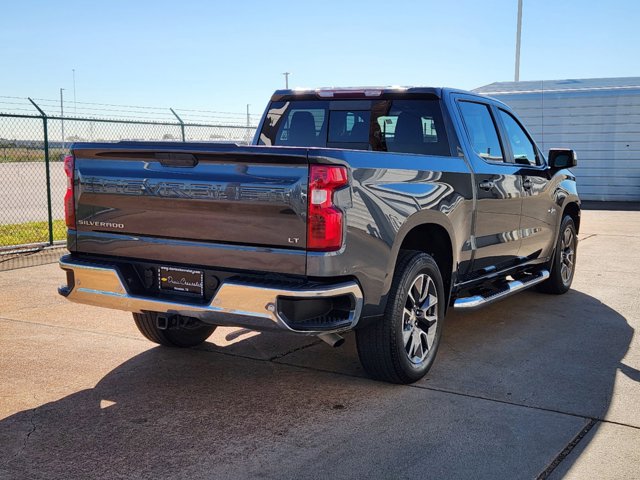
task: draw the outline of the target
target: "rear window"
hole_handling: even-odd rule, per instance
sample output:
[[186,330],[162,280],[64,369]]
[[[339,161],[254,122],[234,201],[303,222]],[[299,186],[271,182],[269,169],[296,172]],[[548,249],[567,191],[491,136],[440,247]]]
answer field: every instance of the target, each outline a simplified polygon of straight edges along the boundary
[[438,99],[413,99],[411,100],[322,100],[274,102],[270,105],[259,139],[259,144],[268,145],[339,148],[411,153],[430,155],[447,156],[451,155]]

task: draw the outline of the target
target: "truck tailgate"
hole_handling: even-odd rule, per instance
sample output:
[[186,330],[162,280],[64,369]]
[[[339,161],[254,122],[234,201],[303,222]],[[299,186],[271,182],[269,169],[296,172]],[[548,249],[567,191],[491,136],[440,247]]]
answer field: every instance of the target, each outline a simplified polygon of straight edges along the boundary
[[162,239],[261,247],[304,249],[306,244],[306,193],[308,181],[308,162],[306,149],[230,145],[224,144],[155,144],[130,142],[117,144],[78,144],[74,146],[76,184],[75,197],[78,238],[77,250],[97,253],[94,246],[83,248],[82,233],[104,234],[111,239],[116,235]]

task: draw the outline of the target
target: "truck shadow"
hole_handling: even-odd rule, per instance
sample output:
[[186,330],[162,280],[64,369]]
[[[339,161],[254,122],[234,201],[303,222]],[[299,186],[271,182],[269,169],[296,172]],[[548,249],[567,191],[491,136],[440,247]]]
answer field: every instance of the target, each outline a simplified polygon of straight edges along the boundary
[[[528,291],[482,310],[463,314],[453,312],[449,317],[438,362],[423,382],[425,386],[584,417],[589,434],[580,441],[579,448],[572,454],[558,451],[560,465],[550,465],[548,473],[556,468],[554,478],[567,472],[579,458],[579,453],[597,433],[602,423],[593,420],[609,419],[624,424],[640,425],[633,411],[629,411],[629,398],[621,403],[621,397],[630,394],[640,402],[640,388],[632,382],[640,382],[640,371],[624,363],[623,359],[630,347],[634,330],[622,315],[596,298],[575,289],[562,296],[551,296]],[[614,389],[618,405],[613,404]]]
[[480,311],[461,314],[453,311],[447,319],[443,344],[437,363],[428,376],[425,384],[434,387],[451,388],[462,393],[466,393],[595,418],[604,418],[610,406],[617,371],[638,382],[640,372],[624,364],[622,360],[630,346],[634,331],[623,316],[596,298],[575,290],[561,296],[546,295],[531,291],[518,295]]
[[[19,470],[24,478],[115,477],[215,476],[222,472],[239,474],[238,465],[268,461],[254,452],[284,445],[294,453],[302,450],[329,415],[343,420],[338,424],[347,429],[353,420],[345,406],[366,404],[368,395],[402,401],[406,388],[269,362],[203,351],[153,348],[118,366],[93,387],[31,410],[26,410],[0,421],[0,443],[16,445],[0,454],[0,476],[14,476]],[[471,315],[451,314],[436,368],[417,386],[438,389],[602,419],[610,407],[617,371],[638,382],[640,372],[622,363],[634,333],[623,316],[594,298],[575,290],[562,297],[546,297],[545,308],[541,313],[538,293],[526,293]],[[344,373],[362,375],[354,365],[353,340],[350,347],[334,350],[313,347],[298,352],[322,370],[341,360]],[[292,428],[309,428],[308,438],[295,444],[286,436]],[[261,350],[262,334],[243,339],[249,349]],[[460,431],[452,430],[450,442],[455,445]]]

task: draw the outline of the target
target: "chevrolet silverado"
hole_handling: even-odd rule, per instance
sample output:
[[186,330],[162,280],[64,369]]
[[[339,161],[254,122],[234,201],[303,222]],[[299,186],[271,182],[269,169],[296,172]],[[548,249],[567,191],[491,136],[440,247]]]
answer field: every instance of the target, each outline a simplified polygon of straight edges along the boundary
[[64,161],[68,182],[65,204],[69,254],[59,260],[68,280],[58,291],[71,301],[132,312],[137,327],[146,338],[164,346],[189,347],[203,343],[219,325],[314,335],[335,346],[343,343],[342,333],[354,329],[360,361],[371,377],[397,383],[411,383],[423,377],[434,362],[448,308],[472,310],[533,286],[548,293],[561,294],[569,290],[575,269],[580,203],[571,169],[577,162],[574,150],[553,148],[545,157],[512,110],[496,100],[452,88],[382,88],[276,90],[261,120],[252,145],[156,142],[76,143]]

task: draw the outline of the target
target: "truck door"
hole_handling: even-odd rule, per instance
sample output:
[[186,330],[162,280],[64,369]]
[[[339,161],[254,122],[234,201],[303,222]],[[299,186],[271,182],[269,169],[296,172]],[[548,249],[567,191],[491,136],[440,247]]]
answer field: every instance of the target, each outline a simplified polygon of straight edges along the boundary
[[474,232],[472,239],[473,258],[471,270],[472,274],[480,274],[512,265],[517,258],[520,245],[519,229],[522,201],[519,171],[520,167],[508,161],[507,152],[501,142],[494,111],[489,102],[475,96],[455,95],[455,102],[461,117],[461,140],[466,144],[466,151],[473,168],[477,198]]
[[559,214],[554,201],[550,180],[551,176],[542,156],[529,135],[514,115],[505,109],[498,107],[496,109],[503,140],[509,153],[510,158],[519,168],[518,173],[522,190],[522,213],[519,227],[521,239],[519,256],[529,259],[545,258],[549,256],[555,239],[554,234]]

